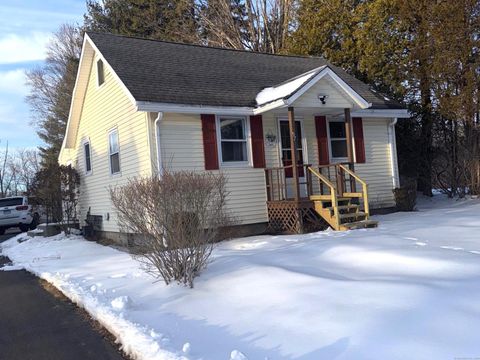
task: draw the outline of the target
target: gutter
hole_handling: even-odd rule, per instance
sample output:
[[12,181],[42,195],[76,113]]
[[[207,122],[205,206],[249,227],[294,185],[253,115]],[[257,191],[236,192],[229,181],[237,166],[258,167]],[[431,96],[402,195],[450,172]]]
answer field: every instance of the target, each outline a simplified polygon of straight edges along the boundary
[[392,170],[391,172],[392,180],[392,184],[394,189],[400,187],[397,151],[396,143],[395,126],[398,121],[398,117],[394,117],[391,121],[388,126],[388,132],[390,151],[390,157]]
[[163,175],[163,163],[161,150],[160,127],[161,120],[163,119],[164,113],[162,112],[158,112],[157,116],[154,122],[155,130],[156,145],[157,157],[157,172],[160,177]]

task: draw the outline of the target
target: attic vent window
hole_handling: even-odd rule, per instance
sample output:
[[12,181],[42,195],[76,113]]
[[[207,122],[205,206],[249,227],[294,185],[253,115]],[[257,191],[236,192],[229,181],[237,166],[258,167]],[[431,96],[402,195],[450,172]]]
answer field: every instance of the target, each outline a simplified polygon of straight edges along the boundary
[[105,81],[104,69],[104,65],[102,60],[98,60],[97,63],[97,74],[98,86],[101,86]]

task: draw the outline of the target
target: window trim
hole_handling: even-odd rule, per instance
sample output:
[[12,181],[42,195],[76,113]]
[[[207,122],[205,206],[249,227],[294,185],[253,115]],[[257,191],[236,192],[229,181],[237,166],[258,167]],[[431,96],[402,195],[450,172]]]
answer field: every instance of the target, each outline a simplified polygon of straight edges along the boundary
[[[96,60],[96,72],[97,84],[97,88],[99,88],[103,86],[106,82],[105,71],[105,62],[100,58]],[[100,79],[99,66],[100,62],[102,66],[102,73],[103,79],[102,83],[100,83]]]
[[[85,138],[82,142],[83,151],[84,161],[85,170],[84,172],[85,176],[87,176],[91,175],[93,171],[92,154],[91,142],[89,138]],[[88,144],[89,146],[89,152],[90,166],[90,170],[87,170],[87,159],[85,149],[85,145]]]
[[[348,162],[348,156],[344,157],[334,157],[332,151],[332,143],[331,145],[332,140],[343,140],[347,141],[347,137],[343,138],[331,138],[330,133],[330,123],[333,122],[339,122],[344,124],[345,122],[344,117],[333,117],[331,118],[327,118],[327,136],[328,140],[329,158],[331,163],[344,163]],[[350,130],[353,131],[353,129]],[[348,142],[347,145],[348,147]]]
[[[119,134],[118,129],[119,128],[115,127],[111,129],[107,132],[108,140],[107,144],[108,148],[107,150],[108,156],[109,170],[110,176],[121,176],[122,171],[121,170],[121,164],[120,147]],[[111,153],[110,150],[111,145],[110,141],[110,137],[112,133],[116,133],[117,137],[118,149],[116,153]],[[112,171],[111,155],[118,154],[119,167],[119,171],[114,173]]]
[[[219,167],[253,167],[252,159],[251,140],[250,124],[250,120],[249,116],[239,115],[216,115],[216,126],[217,148]],[[245,140],[239,140],[231,139],[225,141],[238,142],[246,142],[247,161],[229,161],[225,162],[223,161],[221,132],[220,123],[222,119],[240,119],[244,120],[245,128],[244,127],[245,135]]]

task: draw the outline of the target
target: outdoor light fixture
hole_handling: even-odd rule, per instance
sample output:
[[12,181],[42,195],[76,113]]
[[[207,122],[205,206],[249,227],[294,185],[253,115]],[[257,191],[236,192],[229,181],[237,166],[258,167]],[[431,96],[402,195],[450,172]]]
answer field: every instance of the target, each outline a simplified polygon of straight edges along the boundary
[[326,100],[328,97],[329,96],[324,94],[320,94],[319,93],[318,98],[322,104],[323,105],[327,104],[326,103]]

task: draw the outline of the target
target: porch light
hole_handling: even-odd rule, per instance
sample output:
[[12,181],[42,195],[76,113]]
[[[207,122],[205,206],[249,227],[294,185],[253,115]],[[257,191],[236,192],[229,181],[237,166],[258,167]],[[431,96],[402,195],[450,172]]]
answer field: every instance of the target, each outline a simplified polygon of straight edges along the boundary
[[322,104],[323,105],[327,104],[326,103],[326,99],[328,98],[328,95],[324,94],[320,94],[319,93],[318,98]]

